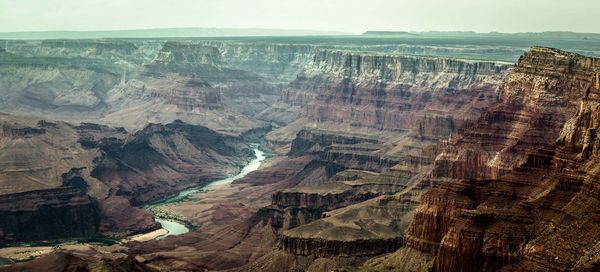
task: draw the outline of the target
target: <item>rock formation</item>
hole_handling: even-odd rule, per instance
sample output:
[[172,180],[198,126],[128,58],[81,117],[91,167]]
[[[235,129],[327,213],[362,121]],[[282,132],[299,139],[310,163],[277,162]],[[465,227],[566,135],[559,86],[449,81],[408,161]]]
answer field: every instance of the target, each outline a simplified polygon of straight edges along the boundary
[[[11,113],[25,104],[24,111],[46,112],[54,116],[81,111],[83,120],[97,119],[120,127],[85,122],[78,125],[0,114],[0,217],[16,219],[0,223],[0,243],[101,235],[117,237],[157,228],[150,214],[135,207],[236,172],[253,156],[246,142],[266,139],[262,147],[270,149],[272,156],[260,169],[211,194],[165,208],[197,226],[196,231],[155,241],[126,243],[123,248],[129,256],[60,254],[44,257],[78,263],[99,258],[128,267],[155,266],[176,270],[309,271],[347,270],[352,271],[524,271],[592,271],[599,268],[600,211],[597,179],[599,154],[600,60],[546,47],[533,47],[512,66],[503,62],[460,59],[489,49],[435,44],[420,45],[383,43],[378,34],[341,43],[324,38],[278,39],[269,37],[164,41],[153,40],[111,41],[13,41],[5,45],[9,61],[0,64],[0,100]],[[43,233],[39,227],[59,212],[63,223],[75,227]],[[514,55],[522,49],[509,44],[497,54]],[[393,52],[432,53],[446,57],[406,56]],[[10,222],[27,222],[27,229]],[[503,60],[492,54],[482,59]]]
[[[424,188],[413,185],[432,164],[437,153],[436,145],[483,112],[489,104],[496,102],[502,79],[508,67],[502,64],[469,62],[428,58],[402,57],[350,52],[325,51],[317,53],[314,59],[283,94],[282,99],[293,107],[300,107],[308,116],[308,123],[298,131],[290,146],[288,156],[292,158],[310,156],[318,158],[306,165],[303,171],[295,175],[297,182],[292,187],[273,194],[271,205],[260,209],[258,215],[280,233],[278,245],[279,250],[269,254],[249,266],[269,270],[283,256],[303,256],[307,258],[331,258],[342,257],[356,260],[394,251],[404,245],[404,231],[409,227],[420,192]],[[386,118],[376,112],[389,114],[396,111],[403,119],[403,123],[396,120],[384,125]],[[349,116],[366,115],[358,111],[374,111],[373,118],[353,119]],[[294,123],[271,134],[298,128]],[[297,269],[306,269],[312,262],[308,261]],[[373,92],[376,86],[382,86],[378,92]]]
[[66,187],[61,188],[31,191],[0,196],[0,240],[0,244],[4,244],[27,241],[46,240],[65,238],[89,238],[96,235],[99,224],[99,220],[94,201],[77,188]]
[[411,130],[417,120],[429,113],[428,118],[442,117],[446,114],[454,113],[456,121],[448,120],[447,126],[460,126],[460,122],[467,118],[461,115],[485,108],[486,104],[496,99],[495,90],[502,79],[507,66],[490,62],[470,62],[440,58],[430,58],[383,55],[339,51],[321,50],[316,53],[313,60],[283,94],[283,100],[291,104],[306,104],[305,113],[315,121],[347,124],[352,127],[363,127],[394,131]]
[[[439,185],[424,194],[407,237],[408,246],[434,256],[434,269],[440,271],[472,271],[525,268],[537,271],[563,270],[572,268],[585,269],[594,263],[593,258],[582,260],[594,246],[593,237],[598,230],[593,215],[582,211],[593,211],[590,205],[596,202],[588,161],[593,161],[593,156],[588,151],[593,138],[594,125],[588,121],[595,113],[593,109],[595,74],[600,61],[553,49],[534,47],[520,59],[515,68],[506,78],[499,103],[494,105],[478,120],[455,135],[435,161],[431,177]],[[578,233],[577,238],[567,233]],[[572,237],[565,241],[564,236]]]
[[68,271],[101,271],[118,272],[122,271],[141,272],[151,272],[160,271],[141,263],[133,258],[123,254],[107,254],[95,251],[87,250],[89,251],[63,251],[45,256],[39,258],[30,262],[22,263],[7,267],[0,267],[0,271],[12,272],[39,271],[57,272]]
[[[366,261],[361,269],[382,266],[400,271],[408,269],[444,271],[518,271],[527,270],[540,271],[589,270],[597,267],[596,241],[598,233],[596,210],[598,199],[594,189],[595,161],[596,104],[598,60],[554,49],[535,47],[524,55],[507,75],[498,94],[498,102],[491,100],[477,119],[466,120],[453,131],[433,129],[431,134],[441,133],[440,137],[423,137],[425,129],[417,125],[417,133],[412,134],[415,139],[443,140],[444,133],[449,139],[420,152],[423,159],[415,161],[400,157],[399,163],[387,170],[406,171],[407,163],[420,161],[420,167],[409,178],[405,188],[394,196],[382,196],[343,208],[323,213],[324,218],[303,224],[282,232],[278,249],[249,266],[270,270],[287,255],[306,256],[305,264],[293,264],[300,269],[311,269],[317,265],[319,257],[326,257],[331,268],[345,268],[347,264],[336,262],[334,257],[345,256],[364,261],[365,257],[399,250],[387,256]],[[292,150],[308,150],[320,153],[324,148],[320,145],[312,146],[305,141],[295,140]],[[298,208],[315,201],[307,195],[295,201]],[[306,138],[306,132],[300,132],[299,139]]]
[[0,114],[0,222],[0,243],[5,243],[66,238],[81,238],[105,235],[117,237],[150,230],[158,226],[149,213],[133,206],[144,204],[187,188],[200,185],[210,180],[226,176],[239,170],[254,155],[240,138],[220,134],[204,127],[190,125],[179,121],[165,125],[149,125],[143,130],[131,135],[123,129],[88,123],[78,125]]
[[222,135],[204,127],[189,125],[178,120],[173,123],[165,125],[152,124],[130,136],[126,141],[101,140],[98,145],[102,155],[94,160],[94,167],[91,172],[91,176],[103,182],[115,190],[116,195],[125,196],[135,205],[151,202],[186,188],[200,185],[214,179],[223,178],[239,170],[253,154],[239,138]]

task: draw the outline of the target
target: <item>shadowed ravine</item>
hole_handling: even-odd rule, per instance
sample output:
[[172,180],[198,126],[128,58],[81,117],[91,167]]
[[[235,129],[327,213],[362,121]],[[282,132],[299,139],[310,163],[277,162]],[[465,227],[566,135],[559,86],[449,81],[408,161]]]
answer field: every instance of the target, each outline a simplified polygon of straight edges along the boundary
[[156,218],[156,221],[160,223],[163,229],[167,230],[169,233],[156,237],[157,240],[173,235],[179,235],[189,232],[189,227],[185,225],[188,222],[182,222],[176,219],[172,215],[163,212],[157,213],[155,208],[164,205],[185,202],[191,195],[207,193],[211,191],[216,190],[223,185],[227,185],[235,181],[244,177],[249,173],[257,170],[265,159],[265,153],[259,149],[259,144],[252,144],[252,145],[256,158],[246,165],[237,175],[223,179],[215,181],[207,185],[193,188],[182,191],[176,195],[167,198],[145,207],[147,209],[153,212]]
[[585,33],[544,33],[512,34],[377,32],[348,37],[263,37],[9,41],[0,50],[0,272],[127,271],[265,271],[337,271],[360,272],[389,271],[600,271],[600,57],[600,35]]

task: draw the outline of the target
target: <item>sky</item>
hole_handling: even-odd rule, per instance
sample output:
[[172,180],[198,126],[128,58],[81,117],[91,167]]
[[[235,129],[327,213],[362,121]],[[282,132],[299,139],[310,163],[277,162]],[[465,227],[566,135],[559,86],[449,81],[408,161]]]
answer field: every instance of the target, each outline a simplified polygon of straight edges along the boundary
[[0,32],[67,30],[105,30],[190,27],[302,29],[340,31],[358,33],[369,30],[422,31],[530,32],[553,31],[600,32],[598,21],[600,9],[600,0],[375,0],[101,0],[0,0]]

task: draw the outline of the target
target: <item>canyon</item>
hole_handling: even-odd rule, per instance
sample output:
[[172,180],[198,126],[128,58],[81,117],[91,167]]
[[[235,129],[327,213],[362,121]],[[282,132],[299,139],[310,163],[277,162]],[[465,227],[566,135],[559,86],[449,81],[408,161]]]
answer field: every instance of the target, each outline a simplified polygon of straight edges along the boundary
[[[592,41],[549,33],[532,37],[516,34],[476,36],[466,33],[424,33],[420,36],[372,32],[361,36],[259,37],[54,40],[0,40],[0,230],[0,259],[9,262],[0,271],[63,271],[66,266],[87,269],[102,267],[110,271],[590,271],[600,269],[598,189],[597,176],[600,76],[600,51]],[[187,227],[188,232],[139,240],[129,238],[163,231],[158,220],[167,218]],[[48,242],[56,246],[30,258],[14,258],[1,252],[27,252],[26,247]],[[267,160],[247,171],[245,167],[265,151]]]

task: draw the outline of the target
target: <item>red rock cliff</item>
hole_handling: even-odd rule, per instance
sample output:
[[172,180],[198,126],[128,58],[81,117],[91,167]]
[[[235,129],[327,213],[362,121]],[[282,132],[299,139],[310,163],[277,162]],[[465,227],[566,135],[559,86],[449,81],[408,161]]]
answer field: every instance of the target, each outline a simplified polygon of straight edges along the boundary
[[[331,121],[337,123],[347,123],[356,127],[364,127],[395,131],[412,129],[417,121],[427,113],[434,116],[453,113],[458,120],[469,119],[468,112],[484,108],[487,103],[496,99],[496,91],[508,66],[492,62],[477,62],[447,59],[361,53],[321,50],[316,53],[312,62],[307,65],[303,71],[284,93],[283,100],[293,105],[304,105],[306,113],[311,119],[320,122]],[[453,124],[451,118],[446,126]]]
[[534,47],[520,59],[514,70],[507,75],[498,103],[492,106],[477,120],[452,137],[450,143],[436,159],[432,173],[433,180],[442,183],[423,195],[406,239],[408,246],[435,255],[434,267],[435,271],[493,271],[503,269],[543,271],[561,271],[574,268],[583,269],[598,265],[592,254],[600,229],[597,223],[600,218],[598,209],[600,189],[594,179],[598,172],[591,164],[597,159],[595,151],[599,88],[597,79],[600,60],[547,48]]

